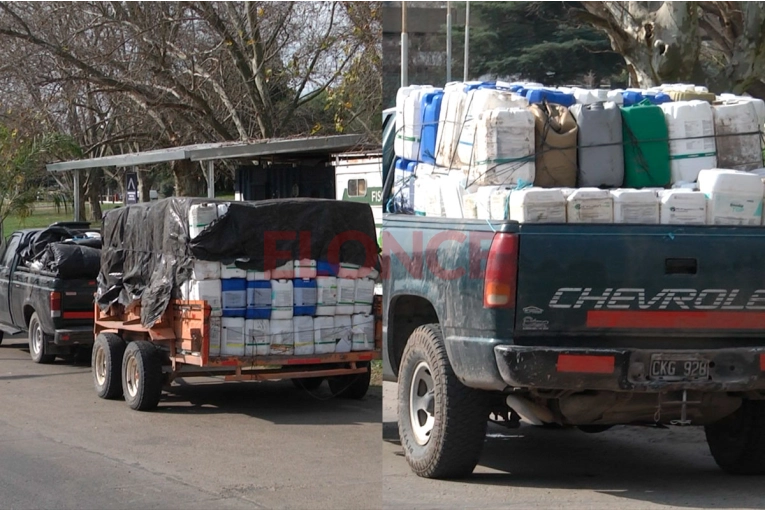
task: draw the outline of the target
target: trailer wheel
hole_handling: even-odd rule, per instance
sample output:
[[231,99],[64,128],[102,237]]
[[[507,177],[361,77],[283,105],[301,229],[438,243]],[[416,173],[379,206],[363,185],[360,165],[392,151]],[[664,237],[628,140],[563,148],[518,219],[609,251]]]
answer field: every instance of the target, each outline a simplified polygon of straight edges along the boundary
[[745,475],[765,475],[765,401],[759,401],[745,400],[737,411],[725,418],[705,427],[706,439],[712,455],[719,467],[730,474]]
[[28,338],[29,340],[29,349],[31,358],[35,363],[46,364],[52,363],[55,359],[55,355],[50,354],[46,354],[47,344],[50,340],[50,336],[45,334],[42,329],[38,315],[35,311],[30,318]]
[[295,387],[309,391],[312,391],[318,389],[324,381],[324,377],[314,377],[310,378],[296,378],[290,379]]
[[152,342],[142,340],[130,342],[125,351],[122,366],[122,382],[124,398],[127,403],[132,409],[142,411],[152,410],[156,408],[160,400],[163,384],[161,359],[156,347]]
[[398,394],[398,425],[400,438],[406,459],[411,469],[419,476],[427,478],[458,478],[470,475],[479,461],[486,433],[490,403],[487,393],[464,386],[456,377],[447,356],[439,324],[419,326],[410,336],[403,355],[399,371]]
[[104,399],[114,399],[122,395],[121,364],[126,346],[124,341],[119,335],[112,333],[101,333],[96,337],[91,354],[91,364],[95,388],[98,396]]
[[357,365],[366,367],[367,369],[364,373],[333,377],[328,379],[329,388],[333,396],[341,398],[356,399],[362,399],[366,394],[370,385],[371,377],[371,369],[369,363],[357,363]]

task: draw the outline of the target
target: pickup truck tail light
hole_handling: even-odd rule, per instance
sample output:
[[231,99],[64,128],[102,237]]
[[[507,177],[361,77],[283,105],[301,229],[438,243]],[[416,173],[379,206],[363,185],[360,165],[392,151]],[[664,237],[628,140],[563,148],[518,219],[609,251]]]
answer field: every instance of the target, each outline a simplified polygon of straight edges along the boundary
[[50,309],[52,318],[57,318],[61,317],[61,293],[57,292],[50,292]]
[[516,297],[519,243],[518,234],[498,233],[494,235],[488,255],[486,266],[484,286],[484,308],[514,308]]

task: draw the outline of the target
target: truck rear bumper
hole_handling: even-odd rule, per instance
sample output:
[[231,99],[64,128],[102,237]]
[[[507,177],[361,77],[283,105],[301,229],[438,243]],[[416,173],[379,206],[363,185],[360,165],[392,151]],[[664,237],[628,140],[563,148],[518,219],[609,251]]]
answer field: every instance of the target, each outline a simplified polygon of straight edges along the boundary
[[[685,389],[704,392],[765,390],[765,348],[735,348],[693,351],[626,349],[582,349],[497,345],[494,349],[497,365],[502,378],[508,386],[518,388],[583,391],[591,390],[645,392],[660,392],[681,390]],[[708,375],[690,380],[668,380],[650,376],[650,371],[653,355],[665,355],[692,356],[696,359],[708,361]]]
[[94,342],[94,331],[93,326],[82,326],[65,329],[56,330],[54,334],[53,343],[57,346],[92,345]]

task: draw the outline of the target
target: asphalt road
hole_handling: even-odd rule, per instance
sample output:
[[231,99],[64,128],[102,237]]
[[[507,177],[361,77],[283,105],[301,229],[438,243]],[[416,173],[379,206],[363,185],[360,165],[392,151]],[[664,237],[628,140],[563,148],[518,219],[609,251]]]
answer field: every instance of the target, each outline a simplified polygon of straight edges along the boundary
[[293,508],[379,508],[381,504],[381,387],[373,387],[364,401],[330,399],[326,383],[313,396],[295,388],[289,381],[261,383],[223,383],[213,379],[191,379],[177,383],[153,413],[132,412],[123,401],[103,401],[95,395],[89,366],[58,361],[51,365],[34,365],[23,345],[25,339],[6,339],[0,347],[0,509],[129,509],[170,508],[196,509]]
[[586,434],[577,430],[552,430],[523,425],[515,430],[490,425],[481,460],[472,478],[461,481],[438,481],[419,478],[410,472],[398,440],[395,384],[386,382],[383,386],[384,399],[383,420],[383,497],[385,508],[448,509],[478,508],[482,509],[501,508],[631,509],[708,508],[752,509],[765,507],[765,480],[761,477],[736,477],[725,474],[718,469],[707,448],[702,429],[698,427],[662,429],[627,427],[616,427],[600,434]]

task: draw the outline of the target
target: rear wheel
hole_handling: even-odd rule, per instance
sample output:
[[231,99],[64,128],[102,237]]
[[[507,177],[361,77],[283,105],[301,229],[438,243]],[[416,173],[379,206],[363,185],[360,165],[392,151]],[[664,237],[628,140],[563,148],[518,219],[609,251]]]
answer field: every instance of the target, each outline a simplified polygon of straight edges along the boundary
[[321,385],[325,378],[319,377],[315,377],[313,378],[294,378],[291,380],[294,386],[300,389],[311,391],[318,389]]
[[590,425],[581,425],[577,427],[581,431],[585,433],[592,434],[604,432],[612,428],[614,425],[607,425],[594,424]]
[[371,370],[369,364],[357,363],[357,366],[367,368],[364,373],[341,376],[329,378],[328,382],[331,393],[336,397],[354,399],[362,399],[366,394],[370,385],[371,379]]
[[750,475],[765,475],[765,401],[757,401],[745,400],[737,411],[725,418],[715,423],[705,427],[707,441],[713,457],[720,468],[731,474]]
[[46,354],[48,341],[52,338],[43,332],[41,324],[37,313],[36,312],[31,315],[29,326],[29,347],[31,359],[36,363],[45,364],[52,363],[55,359],[55,355],[50,354]]
[[412,469],[417,475],[428,478],[456,478],[470,475],[478,462],[486,433],[490,403],[486,393],[466,387],[457,378],[448,360],[439,325],[431,324],[417,328],[410,337],[404,352],[399,373],[398,396],[398,416],[399,432],[406,459]]
[[125,342],[119,335],[112,333],[101,333],[96,337],[91,354],[91,365],[96,392],[101,399],[114,399],[122,395],[121,365],[126,346]]
[[131,341],[125,350],[122,366],[122,380],[123,392],[125,400],[132,409],[143,411],[151,410],[157,407],[160,399],[163,385],[163,379],[160,353],[151,341]]
[[0,330],[0,346],[2,343],[4,335],[4,331]]

